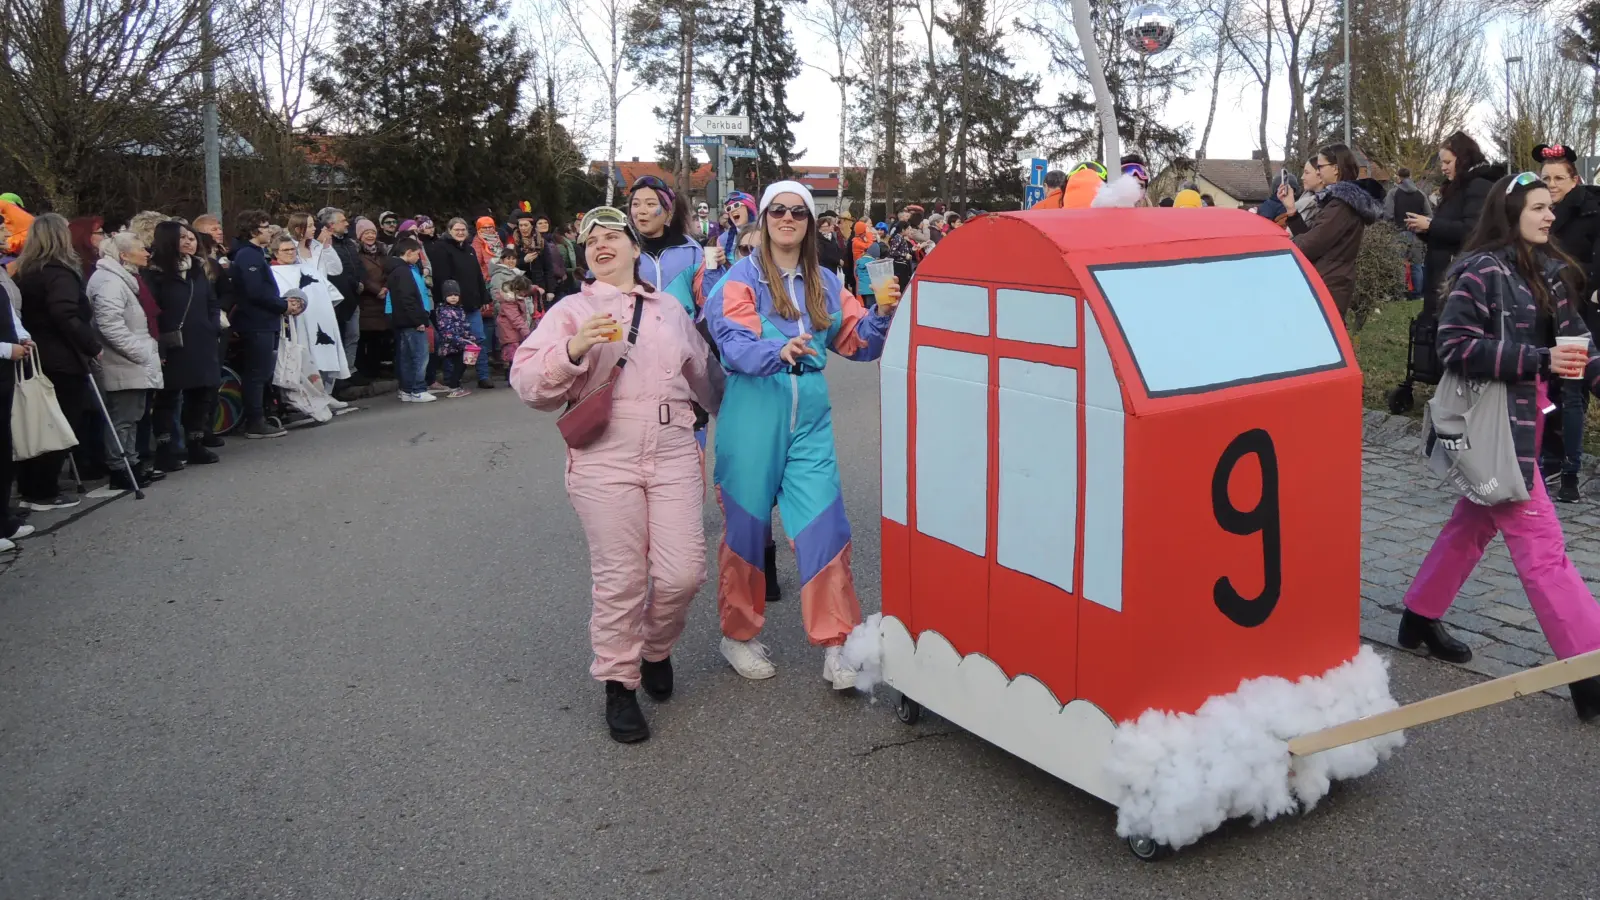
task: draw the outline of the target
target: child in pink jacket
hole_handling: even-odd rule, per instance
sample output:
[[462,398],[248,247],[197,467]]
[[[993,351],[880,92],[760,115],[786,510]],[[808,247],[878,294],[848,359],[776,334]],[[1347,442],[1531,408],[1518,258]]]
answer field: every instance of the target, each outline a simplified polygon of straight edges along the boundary
[[509,381],[520,397],[535,409],[557,411],[605,382],[626,350],[627,362],[617,377],[609,426],[597,441],[580,449],[569,448],[566,486],[589,543],[592,570],[591,675],[606,684],[606,721],[613,739],[625,743],[647,740],[650,731],[634,694],[640,684],[658,702],[673,694],[671,651],[683,629],[690,601],[707,579],[702,503],[705,492],[701,452],[694,436],[694,402],[712,412],[721,404],[723,373],[679,301],[637,281],[638,246],[622,212],[603,206],[585,215],[580,233],[595,280],[553,307],[515,353]]
[[509,365],[514,361],[517,349],[529,336],[533,328],[529,315],[529,301],[533,293],[533,287],[526,277],[519,275],[504,282],[495,298],[497,342],[502,359]]

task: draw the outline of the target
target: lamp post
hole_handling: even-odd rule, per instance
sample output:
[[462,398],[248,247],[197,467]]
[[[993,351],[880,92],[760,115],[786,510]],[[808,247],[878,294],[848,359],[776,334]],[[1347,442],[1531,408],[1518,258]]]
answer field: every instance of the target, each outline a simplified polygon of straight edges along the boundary
[[1343,107],[1344,124],[1343,129],[1344,142],[1347,147],[1352,147],[1351,100],[1351,84],[1352,80],[1350,30],[1350,0],[1344,0],[1342,30],[1344,64]]
[[1515,143],[1516,139],[1517,123],[1513,115],[1512,104],[1511,65],[1516,64],[1521,64],[1524,59],[1520,56],[1508,56],[1504,59],[1506,70],[1506,104],[1508,131],[1507,144],[1508,165],[1512,162],[1516,154]]
[[202,109],[204,169],[206,212],[220,218],[223,212],[222,205],[220,175],[220,147],[215,79],[215,50],[212,37],[212,2],[206,0],[202,10],[201,27],[201,52],[204,56],[204,68],[202,74],[203,102]]

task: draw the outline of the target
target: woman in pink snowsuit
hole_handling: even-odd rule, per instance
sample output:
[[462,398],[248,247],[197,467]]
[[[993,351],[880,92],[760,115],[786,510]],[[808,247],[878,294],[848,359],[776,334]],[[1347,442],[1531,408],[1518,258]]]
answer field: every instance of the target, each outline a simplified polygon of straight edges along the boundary
[[626,351],[628,360],[617,378],[609,427],[597,441],[581,449],[568,449],[566,486],[589,543],[593,584],[590,634],[594,657],[590,673],[606,685],[606,721],[613,739],[627,744],[649,738],[649,729],[634,693],[641,684],[654,700],[665,700],[674,690],[670,654],[684,626],[690,601],[707,579],[702,503],[705,492],[701,452],[694,436],[693,402],[714,413],[722,398],[723,372],[710,359],[710,350],[677,300],[638,280],[639,246],[621,211],[601,206],[585,216],[579,232],[595,279],[551,309],[515,354],[509,381],[520,397],[535,409],[557,410],[604,383]]

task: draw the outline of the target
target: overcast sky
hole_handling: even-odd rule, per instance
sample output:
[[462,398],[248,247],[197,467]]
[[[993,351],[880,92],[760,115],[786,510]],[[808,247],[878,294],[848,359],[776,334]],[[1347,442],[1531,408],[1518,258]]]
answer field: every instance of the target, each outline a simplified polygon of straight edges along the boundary
[[[805,116],[795,128],[798,149],[802,151],[794,162],[812,165],[835,165],[839,159],[837,91],[825,73],[806,66],[788,90],[791,107]],[[1211,158],[1248,159],[1257,147],[1259,86],[1248,73],[1224,80],[1207,154]],[[619,119],[619,159],[655,159],[660,129],[651,111],[661,99],[641,90],[624,101]],[[1203,128],[1209,96],[1209,79],[1197,79],[1190,94],[1176,94],[1165,110],[1165,121],[1190,124],[1195,145]],[[1017,70],[1046,76],[1042,95],[1053,98],[1058,80],[1043,72],[1049,60],[1032,40],[1015,40],[1008,48],[1019,54]],[[1282,76],[1275,79],[1267,132],[1274,158],[1280,154],[1282,134],[1287,121],[1288,96]],[[800,58],[822,61],[832,58],[829,51],[801,21],[790,20]],[[1485,60],[1498,60],[1499,25],[1489,28]],[[1486,99],[1473,114],[1473,125],[1484,121],[1492,99]],[[604,158],[603,142],[589,150],[597,158]],[[634,127],[631,123],[648,123],[647,127]]]

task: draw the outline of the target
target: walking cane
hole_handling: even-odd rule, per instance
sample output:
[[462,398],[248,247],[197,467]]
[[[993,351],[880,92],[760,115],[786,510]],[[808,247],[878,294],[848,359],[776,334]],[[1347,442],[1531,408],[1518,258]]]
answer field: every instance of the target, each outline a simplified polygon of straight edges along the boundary
[[68,455],[68,460],[76,486],[77,493],[81,495],[87,493],[87,489],[82,480],[77,466],[75,458],[69,450]]
[[128,454],[121,442],[115,426],[112,421],[104,399],[92,374],[87,375],[93,393],[101,411],[109,432],[127,473],[135,495],[136,499],[142,500],[146,497],[138,484],[137,477]]

